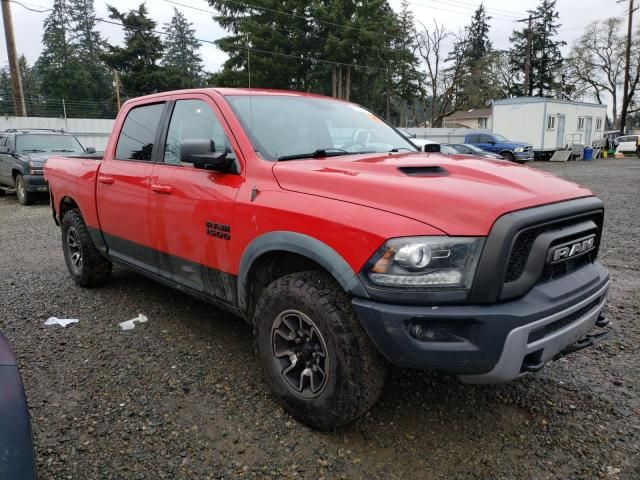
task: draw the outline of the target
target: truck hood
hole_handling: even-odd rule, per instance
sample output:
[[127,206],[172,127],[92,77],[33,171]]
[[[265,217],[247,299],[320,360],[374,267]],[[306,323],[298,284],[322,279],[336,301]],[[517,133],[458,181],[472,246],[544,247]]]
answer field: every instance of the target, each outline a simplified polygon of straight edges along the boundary
[[510,141],[508,142],[498,142],[497,146],[498,145],[503,148],[511,149],[512,150],[518,147],[531,147],[531,144],[523,142]]
[[408,154],[360,155],[277,162],[273,168],[276,179],[283,189],[357,204],[386,211],[414,219],[436,228],[450,235],[486,236],[497,218],[511,211],[592,195],[588,189],[556,177],[546,172],[507,162],[471,157],[446,156],[433,153],[412,153]]

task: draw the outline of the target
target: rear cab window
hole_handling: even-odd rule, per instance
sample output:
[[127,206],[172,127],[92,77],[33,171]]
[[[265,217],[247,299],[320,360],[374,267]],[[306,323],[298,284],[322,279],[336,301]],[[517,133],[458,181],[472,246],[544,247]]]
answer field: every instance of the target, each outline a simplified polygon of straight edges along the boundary
[[160,123],[165,106],[165,102],[133,107],[128,113],[122,127],[118,141],[114,158],[120,160],[151,161],[153,157],[154,148]]

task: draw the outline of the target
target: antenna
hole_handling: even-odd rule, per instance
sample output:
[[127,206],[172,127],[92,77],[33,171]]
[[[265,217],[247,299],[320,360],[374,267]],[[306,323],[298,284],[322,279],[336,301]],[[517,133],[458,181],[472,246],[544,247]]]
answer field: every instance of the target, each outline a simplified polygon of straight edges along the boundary
[[[250,57],[249,38],[247,32],[246,37],[247,64],[248,76],[249,100],[250,114],[250,130],[252,136],[253,134],[253,115],[252,102],[251,79],[251,68]],[[251,192],[251,202],[254,201],[258,194],[258,189],[256,183],[255,161],[252,164],[252,176],[253,184]]]

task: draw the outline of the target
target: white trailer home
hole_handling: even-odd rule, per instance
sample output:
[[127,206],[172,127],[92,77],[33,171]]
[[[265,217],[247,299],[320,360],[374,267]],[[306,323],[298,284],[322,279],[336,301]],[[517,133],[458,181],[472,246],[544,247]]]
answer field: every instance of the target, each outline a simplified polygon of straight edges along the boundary
[[577,102],[539,97],[518,97],[492,101],[493,132],[500,134],[511,140],[531,143],[536,153],[549,154],[573,144],[591,145],[592,141],[601,139],[604,133],[607,105]]

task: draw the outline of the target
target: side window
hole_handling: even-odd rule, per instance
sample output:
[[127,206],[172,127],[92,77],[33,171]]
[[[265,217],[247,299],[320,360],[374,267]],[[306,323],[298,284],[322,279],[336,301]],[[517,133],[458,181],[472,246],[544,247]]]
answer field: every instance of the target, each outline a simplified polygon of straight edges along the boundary
[[479,142],[477,143],[481,143],[485,144],[494,141],[493,137],[492,137],[489,135],[483,134],[485,135],[479,135]]
[[163,103],[152,104],[136,107],[129,111],[122,127],[116,150],[115,159],[122,160],[136,160],[151,161],[156,133],[161,119],[165,104]]
[[470,143],[480,143],[479,140],[479,136],[477,135],[469,135],[467,138],[467,142]]
[[0,147],[1,147],[5,146],[6,138],[7,140],[7,135],[0,135]]
[[555,129],[555,122],[556,118],[555,115],[548,115],[547,118],[547,128],[548,130],[552,130]]
[[221,124],[208,104],[203,100],[178,100],[175,104],[168,130],[164,153],[164,162],[168,164],[181,165],[180,156],[180,143],[186,139],[208,139],[212,141],[216,152],[227,152],[230,156],[232,151],[228,140]]

